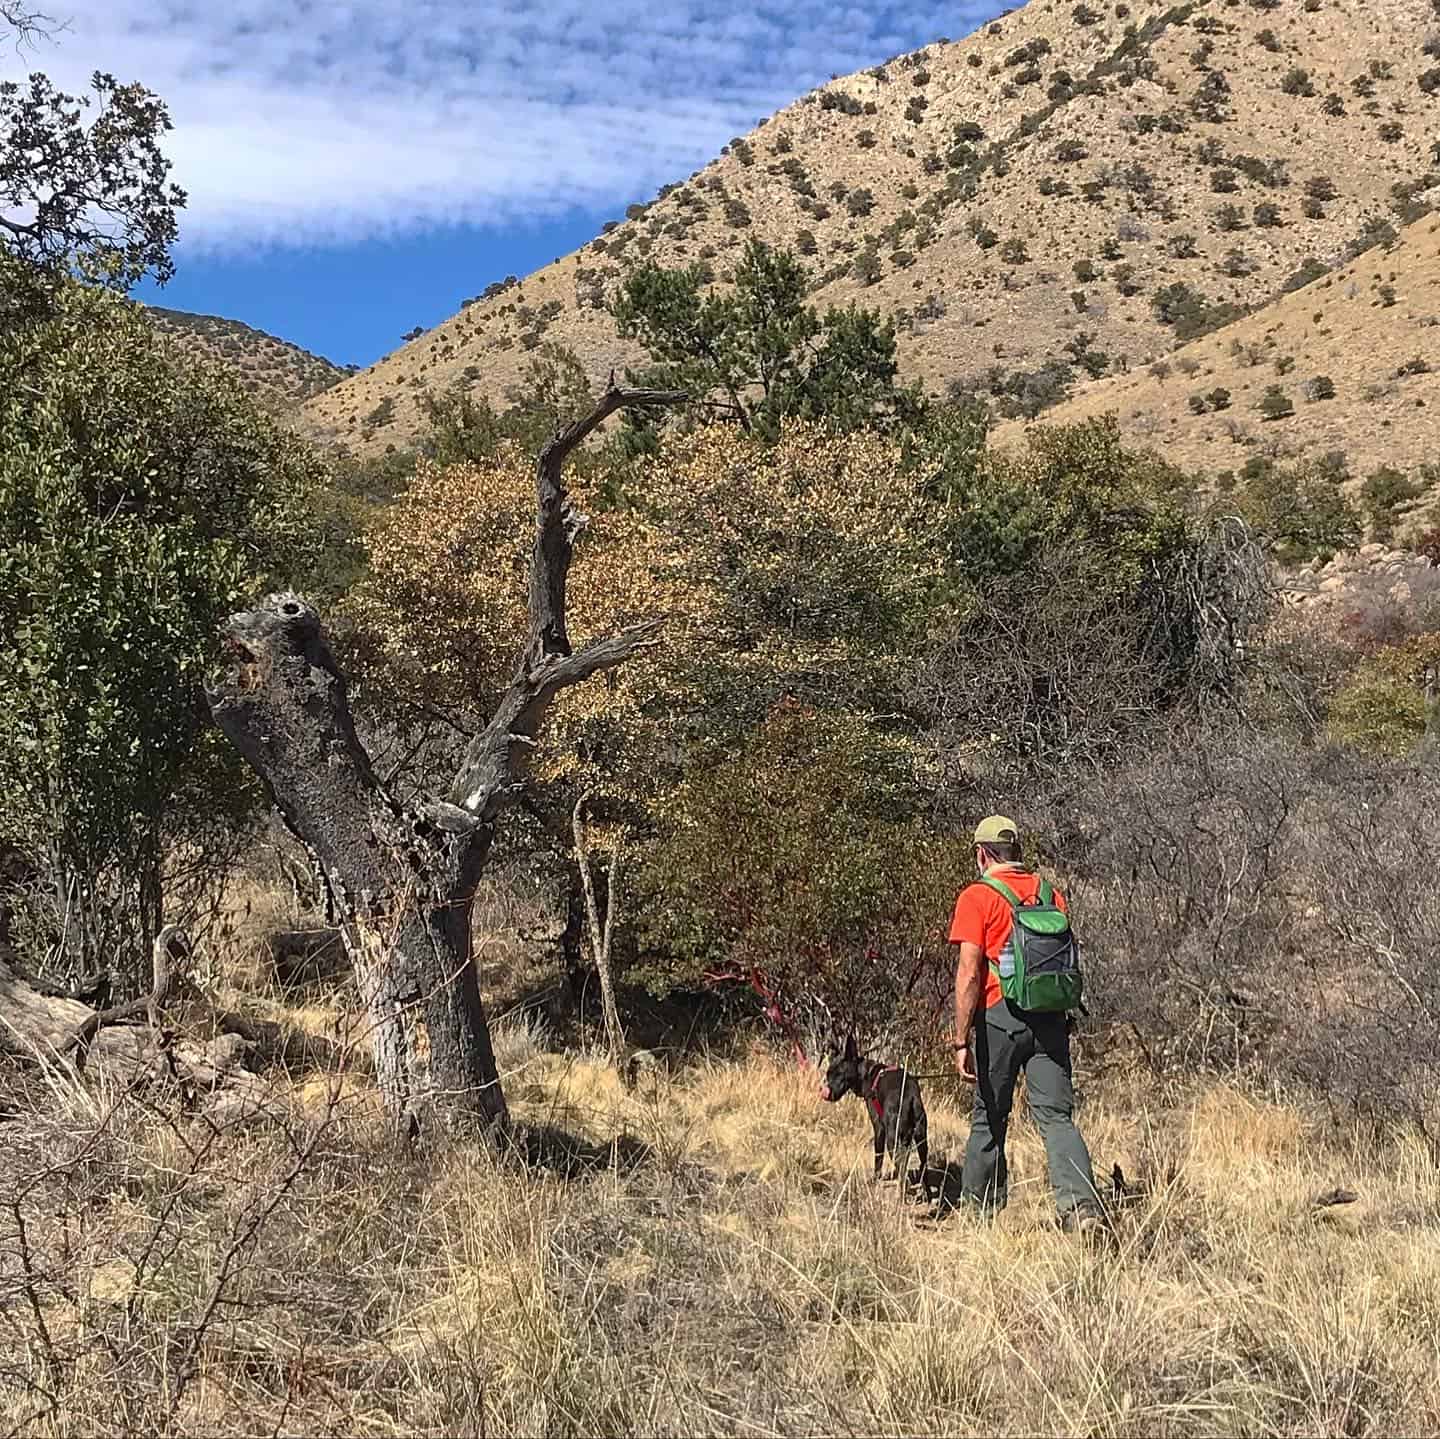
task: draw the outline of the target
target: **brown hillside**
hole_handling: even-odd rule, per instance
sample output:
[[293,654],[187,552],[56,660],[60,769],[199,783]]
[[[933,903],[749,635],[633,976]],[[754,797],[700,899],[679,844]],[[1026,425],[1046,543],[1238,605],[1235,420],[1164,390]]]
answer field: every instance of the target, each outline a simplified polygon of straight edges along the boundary
[[[1252,454],[1282,461],[1343,451],[1353,476],[1363,476],[1386,464],[1404,469],[1440,458],[1440,218],[1429,215],[1406,228],[1392,248],[1375,249],[1222,330],[1192,342],[1155,366],[1091,383],[1042,418],[1056,424],[1114,411],[1128,437],[1158,450],[1174,464],[1208,472],[1239,468]],[[1277,384],[1294,407],[1294,414],[1266,420],[1257,409],[1264,394]],[[1013,443],[1024,431],[1022,422],[1008,422],[995,430],[996,443]]]
[[188,357],[220,365],[232,371],[260,402],[275,413],[289,413],[354,372],[292,344],[234,320],[147,305],[146,310],[162,333],[176,341]]
[[540,339],[572,346],[596,376],[632,358],[602,307],[625,268],[645,256],[667,264],[708,261],[720,281],[749,234],[809,251],[822,304],[860,299],[897,316],[905,368],[935,388],[980,378],[990,367],[1030,371],[1073,348],[1132,372],[1169,353],[1177,341],[1151,305],[1156,290],[1180,280],[1211,302],[1257,308],[1277,295],[1308,257],[1333,265],[1368,224],[1413,218],[1433,195],[1430,148],[1440,128],[1427,36],[1440,27],[1429,0],[1261,0],[1257,3],[1075,5],[1068,0],[1037,0],[960,42],[936,44],[804,95],[696,174],[577,252],[484,299],[304,407],[311,431],[364,452],[406,442],[418,428],[418,392],[460,382],[501,398]]

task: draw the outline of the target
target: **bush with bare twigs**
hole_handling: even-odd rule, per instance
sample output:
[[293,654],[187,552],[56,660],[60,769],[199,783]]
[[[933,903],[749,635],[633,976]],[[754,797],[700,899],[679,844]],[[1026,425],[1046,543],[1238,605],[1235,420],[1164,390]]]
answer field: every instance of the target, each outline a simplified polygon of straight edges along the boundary
[[1219,1070],[1318,1099],[1334,1117],[1362,1117],[1383,1129],[1414,1127],[1440,1150],[1440,1114],[1434,1105],[1440,1070],[1440,903],[1431,879],[1440,863],[1440,820],[1431,801],[1439,775],[1433,755],[1390,760],[1325,749],[1306,750],[1242,730],[1186,733],[1134,763],[1053,787],[1038,825],[1050,862],[1072,880],[1072,901],[1086,917],[1087,963],[1094,971],[1099,1018],[1114,1040],[1126,1035],[1159,1079]]

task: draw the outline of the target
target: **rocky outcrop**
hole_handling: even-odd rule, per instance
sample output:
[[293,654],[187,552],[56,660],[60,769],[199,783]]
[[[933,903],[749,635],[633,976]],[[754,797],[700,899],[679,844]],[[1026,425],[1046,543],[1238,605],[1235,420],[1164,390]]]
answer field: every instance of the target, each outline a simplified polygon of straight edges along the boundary
[[1412,623],[1433,611],[1436,625],[1440,627],[1440,569],[1415,552],[1371,542],[1322,563],[1317,561],[1286,573],[1281,579],[1281,598],[1285,605],[1316,613],[1328,611],[1342,624],[1409,617]]

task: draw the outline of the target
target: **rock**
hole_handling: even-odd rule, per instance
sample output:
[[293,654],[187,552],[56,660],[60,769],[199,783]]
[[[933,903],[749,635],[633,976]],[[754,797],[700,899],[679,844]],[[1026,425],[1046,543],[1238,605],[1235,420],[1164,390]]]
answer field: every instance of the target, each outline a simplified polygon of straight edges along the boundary
[[[135,1082],[179,1085],[202,1115],[223,1100],[229,1108],[233,1099],[248,1114],[263,1111],[271,1095],[267,1082],[244,1067],[253,1042],[241,1034],[224,1031],[205,1041],[178,1034],[164,1051],[147,1022],[107,1024],[94,1034],[86,1051],[83,1075],[103,1077],[104,1083],[126,1085]],[[78,1001],[42,994],[0,959],[0,1050],[30,1064],[72,1065],[67,1040],[97,1012]],[[166,1025],[173,1022],[179,1012],[165,1014]]]
[[96,1266],[91,1272],[89,1278],[89,1293],[91,1298],[104,1303],[125,1303],[135,1290],[136,1265],[128,1261],[116,1260]]

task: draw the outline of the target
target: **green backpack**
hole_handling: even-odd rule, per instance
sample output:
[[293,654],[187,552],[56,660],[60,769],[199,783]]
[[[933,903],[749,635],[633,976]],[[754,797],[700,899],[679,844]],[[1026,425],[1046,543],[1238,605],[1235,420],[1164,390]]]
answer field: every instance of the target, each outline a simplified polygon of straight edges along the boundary
[[1080,947],[1065,912],[1054,903],[1053,887],[1042,879],[1036,900],[1024,903],[1002,880],[986,877],[979,881],[1003,896],[1011,906],[1014,920],[1011,936],[992,967],[998,975],[1003,996],[1018,1008],[1035,1012],[1064,1012],[1083,1008],[1083,978],[1080,967]]

